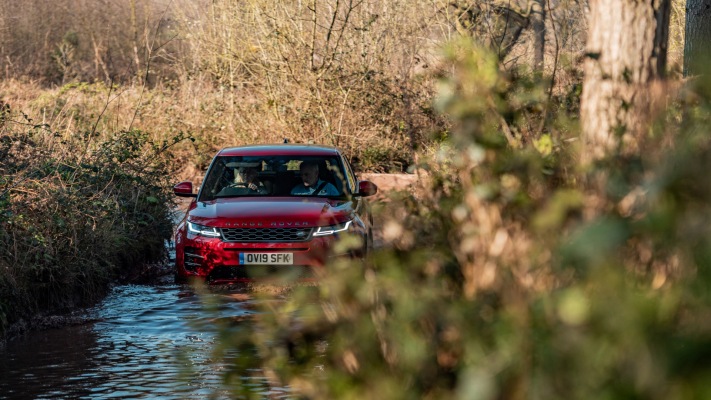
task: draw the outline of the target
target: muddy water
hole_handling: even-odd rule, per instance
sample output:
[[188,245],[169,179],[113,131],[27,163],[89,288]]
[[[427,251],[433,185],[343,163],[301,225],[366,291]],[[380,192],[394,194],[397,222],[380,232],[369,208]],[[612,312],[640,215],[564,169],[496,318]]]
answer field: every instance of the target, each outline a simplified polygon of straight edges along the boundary
[[[233,329],[248,329],[257,299],[243,291],[214,291],[198,296],[191,287],[168,284],[153,286],[117,286],[101,304],[89,311],[92,322],[83,325],[38,332],[8,343],[4,349],[0,349],[0,399],[113,398],[231,398],[222,384],[223,371],[238,357],[252,357],[252,354],[236,354],[225,356],[214,352],[217,330],[215,321],[225,320],[232,321]],[[289,398],[288,389],[271,387],[258,371],[252,371],[241,380],[255,392],[270,398]]]

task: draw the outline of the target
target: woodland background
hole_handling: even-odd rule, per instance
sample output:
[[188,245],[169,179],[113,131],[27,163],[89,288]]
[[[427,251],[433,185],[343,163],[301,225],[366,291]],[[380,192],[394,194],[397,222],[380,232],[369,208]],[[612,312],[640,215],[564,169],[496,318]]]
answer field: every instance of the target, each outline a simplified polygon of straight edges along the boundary
[[[586,2],[570,1],[536,2],[539,12],[525,1],[483,4],[437,0],[397,1],[205,1],[161,0],[91,1],[60,0],[49,5],[38,0],[19,3],[9,2],[0,15],[0,60],[3,102],[62,132],[85,131],[96,126],[101,131],[138,128],[165,139],[184,132],[195,138],[195,150],[184,158],[186,175],[199,174],[218,148],[246,143],[291,141],[330,144],[344,148],[365,170],[400,172],[415,162],[416,150],[428,150],[448,133],[448,119],[434,110],[432,101],[439,78],[452,73],[452,67],[442,59],[442,46],[458,37],[475,37],[489,44],[499,56],[503,70],[513,74],[543,73],[552,82],[548,94],[577,107],[581,82],[586,30]],[[671,73],[680,73],[683,45],[683,4],[675,2],[669,57]],[[540,121],[549,110],[527,110],[529,123],[510,135],[510,140],[529,142],[544,133]]]

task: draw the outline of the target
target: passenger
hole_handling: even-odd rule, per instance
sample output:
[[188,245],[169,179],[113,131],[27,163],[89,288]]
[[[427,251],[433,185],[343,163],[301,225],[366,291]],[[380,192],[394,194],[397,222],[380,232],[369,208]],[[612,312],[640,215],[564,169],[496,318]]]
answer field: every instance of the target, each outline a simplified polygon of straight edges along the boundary
[[300,166],[300,172],[302,183],[295,186],[290,193],[293,195],[316,195],[335,196],[339,195],[339,192],[334,185],[326,181],[319,179],[319,167],[317,162],[313,161],[303,161]]

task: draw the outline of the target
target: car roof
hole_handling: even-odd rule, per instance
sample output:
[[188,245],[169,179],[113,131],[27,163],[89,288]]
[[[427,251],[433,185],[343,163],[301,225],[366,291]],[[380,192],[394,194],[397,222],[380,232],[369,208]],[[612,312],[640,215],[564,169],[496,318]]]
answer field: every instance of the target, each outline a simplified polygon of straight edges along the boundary
[[306,144],[292,144],[271,144],[251,145],[225,148],[219,151],[217,156],[276,156],[280,155],[291,156],[332,156],[340,154],[337,148],[330,146]]

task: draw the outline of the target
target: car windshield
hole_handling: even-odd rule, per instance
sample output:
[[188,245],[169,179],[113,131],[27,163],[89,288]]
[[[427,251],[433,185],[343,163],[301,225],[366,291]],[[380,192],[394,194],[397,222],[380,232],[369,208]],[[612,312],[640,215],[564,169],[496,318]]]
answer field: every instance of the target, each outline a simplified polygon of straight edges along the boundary
[[348,195],[348,191],[343,166],[338,157],[276,156],[263,157],[249,156],[220,156],[215,159],[211,165],[204,181],[199,201],[209,201],[217,198],[253,196],[296,196],[343,197]]

